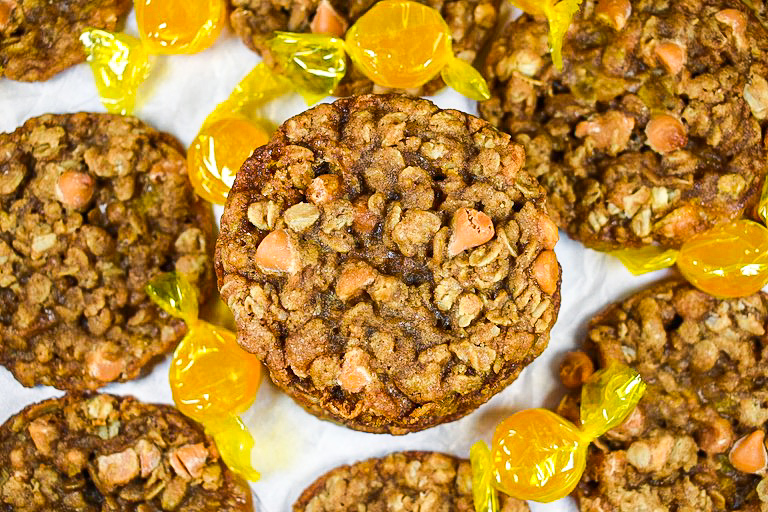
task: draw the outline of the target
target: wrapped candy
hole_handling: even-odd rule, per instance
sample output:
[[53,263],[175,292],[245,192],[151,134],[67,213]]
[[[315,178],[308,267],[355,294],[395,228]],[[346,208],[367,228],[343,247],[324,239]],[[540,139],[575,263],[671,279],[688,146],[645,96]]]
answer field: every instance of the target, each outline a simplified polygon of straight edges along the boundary
[[242,164],[255,148],[267,143],[275,127],[261,112],[261,108],[270,101],[284,94],[290,87],[285,78],[272,72],[265,64],[261,63],[254,68],[235,88],[228,99],[223,102],[207,117],[187,153],[188,171],[191,183],[197,194],[208,201],[218,204],[224,203],[233,183],[236,174]]
[[677,263],[678,267],[685,278],[695,286],[711,295],[719,297],[736,297],[752,295],[768,284],[768,228],[758,223],[744,218],[730,223],[714,227],[689,239],[681,248]]
[[90,64],[102,103],[109,112],[126,115],[131,114],[134,108],[139,87],[149,75],[150,69],[149,56],[153,54],[186,54],[199,52],[209,47],[214,43],[226,21],[227,9],[225,0],[134,0],[140,39],[121,33],[113,33],[98,29],[88,28],[79,36]]
[[187,333],[175,350],[170,369],[170,381],[173,398],[177,407],[182,413],[199,422],[214,439],[224,461],[233,471],[250,480],[257,480],[260,474],[252,467],[250,455],[254,442],[249,432],[238,415],[248,409],[255,399],[261,380],[261,365],[256,357],[240,349],[234,333],[198,319],[198,304],[196,290],[183,275],[174,272],[159,275],[147,285],[146,290],[151,299],[168,314],[183,319],[188,329]]
[[[741,219],[713,227],[692,237],[683,244],[680,250],[664,249],[654,246],[616,251],[610,253],[619,259],[633,274],[637,275],[661,269],[677,264],[678,269],[689,282],[701,290],[715,297],[730,298],[747,296],[757,292],[768,284],[768,228],[761,224],[747,219]],[[758,213],[768,210],[768,198],[764,196],[758,208]]]
[[527,409],[512,415],[498,425],[490,449],[485,442],[479,441],[472,446],[470,453],[472,468],[474,503],[477,512],[496,512],[498,508],[497,490],[519,499],[549,502],[565,497],[575,488],[585,468],[587,449],[591,442],[609,430],[621,424],[636,406],[647,387],[636,371],[624,365],[614,364],[595,373],[585,382],[582,391],[580,428],[547,409]]
[[377,3],[361,17],[347,32],[344,40],[324,34],[299,34],[278,32],[268,45],[276,57],[278,69],[287,76],[300,94],[311,99],[329,95],[346,73],[346,55],[372,82],[385,87],[407,89],[418,88],[439,74],[449,86],[471,99],[480,100],[490,99],[488,85],[476,69],[453,54],[450,30],[438,10],[410,0],[384,0]]
[[573,17],[579,9],[582,0],[511,0],[512,5],[534,16],[543,16],[547,18],[549,25],[550,32],[549,37],[549,45],[551,50],[554,66],[559,70],[563,69],[562,49],[565,36],[572,21]]

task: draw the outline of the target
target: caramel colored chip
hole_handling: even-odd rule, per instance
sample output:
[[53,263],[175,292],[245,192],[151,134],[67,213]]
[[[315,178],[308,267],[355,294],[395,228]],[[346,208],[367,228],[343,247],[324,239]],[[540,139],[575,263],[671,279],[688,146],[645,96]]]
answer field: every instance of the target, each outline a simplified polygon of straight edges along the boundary
[[291,274],[297,272],[300,268],[299,256],[291,241],[290,236],[283,230],[277,230],[268,234],[261,242],[257,248],[256,255],[256,263],[263,271],[284,272]]
[[348,27],[348,23],[345,18],[338,13],[333,7],[328,0],[321,0],[318,6],[315,14],[310,25],[310,29],[312,33],[325,34],[337,37],[342,37],[345,33]]
[[646,127],[645,131],[648,141],[648,145],[655,151],[663,154],[672,152],[682,148],[687,144],[687,133],[685,127],[679,119],[673,116],[665,114],[659,114],[652,117]]
[[603,20],[616,30],[621,31],[625,26],[632,12],[632,6],[629,0],[599,0],[595,9],[595,13],[598,18]]
[[61,174],[55,188],[55,194],[57,199],[67,206],[76,209],[84,208],[90,201],[94,192],[94,180],[88,173],[73,171],[66,171]]
[[560,271],[558,263],[554,251],[549,250],[543,252],[538,256],[533,265],[532,270],[534,277],[541,288],[544,292],[550,295],[554,294],[557,289]]
[[473,209],[461,208],[454,214],[452,225],[453,231],[448,246],[448,255],[452,257],[468,249],[484,244],[493,238],[495,232],[493,223],[490,217],[484,213]]
[[672,75],[676,75],[682,70],[685,63],[685,48],[678,44],[673,42],[665,42],[657,45],[654,51],[657,57],[666,70]]
[[745,473],[757,473],[763,471],[768,464],[768,454],[764,443],[765,435],[764,430],[755,430],[754,432],[737,440],[734,445],[729,454],[729,459],[734,468]]

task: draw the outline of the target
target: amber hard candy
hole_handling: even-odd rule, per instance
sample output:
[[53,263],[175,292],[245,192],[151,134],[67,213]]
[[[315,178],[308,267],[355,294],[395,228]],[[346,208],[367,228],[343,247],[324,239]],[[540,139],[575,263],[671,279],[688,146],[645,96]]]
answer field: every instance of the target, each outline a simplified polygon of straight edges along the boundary
[[575,425],[552,412],[545,409],[530,409],[521,411],[504,420],[497,428],[493,441],[493,449],[491,454],[496,487],[510,496],[542,502],[548,502],[557,499],[570,492],[577,484],[585,467],[586,449],[590,441]]
[[142,41],[149,51],[153,53],[171,54],[194,53],[204,50],[213,44],[218,36],[225,22],[227,10],[224,0],[135,0],[136,17]]
[[350,56],[366,75],[378,84],[387,87],[408,89],[419,87],[437,75],[453,57],[450,32],[447,25],[438,11],[427,6],[413,2],[396,0],[384,0],[373,7],[351,27],[346,36],[346,49]]
[[242,164],[256,148],[268,142],[269,134],[266,128],[243,117],[234,116],[216,120],[204,126],[190,147],[187,156],[190,180],[197,194],[212,203],[224,204],[237,172]]
[[713,228],[690,239],[681,249],[677,262],[680,271],[693,285],[705,292],[717,297],[737,297],[751,295],[765,286],[768,281],[768,229],[758,223],[743,219]]

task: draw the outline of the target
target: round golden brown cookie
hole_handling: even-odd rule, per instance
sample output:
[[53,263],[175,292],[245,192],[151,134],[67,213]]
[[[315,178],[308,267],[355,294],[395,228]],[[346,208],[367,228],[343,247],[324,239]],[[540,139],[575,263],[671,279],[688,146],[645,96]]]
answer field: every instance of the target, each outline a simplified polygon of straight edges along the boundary
[[[352,465],[335,468],[319,478],[303,492],[293,507],[293,512],[354,512],[359,510],[376,511],[388,510],[473,512],[472,479],[470,462],[467,460],[436,452],[409,451],[394,453],[381,458],[372,458]],[[523,501],[500,495],[500,512],[529,512],[529,506]]]
[[505,388],[545,348],[560,305],[560,270],[553,251],[558,232],[546,213],[544,191],[522,168],[524,150],[484,121],[458,111],[441,110],[429,101],[394,95],[366,95],[319,106],[286,121],[268,144],[256,150],[239,171],[222,216],[216,263],[221,294],[235,315],[240,345],[264,361],[273,381],[312,413],[363,431],[403,434],[461,418]]
[[[740,438],[757,430],[765,430],[768,417],[766,382],[768,378],[768,295],[761,293],[739,299],[716,299],[683,282],[669,281],[653,285],[609,307],[590,322],[585,350],[568,356],[564,381],[574,386],[575,368],[589,366],[590,358],[599,369],[614,361],[627,364],[639,371],[648,388],[638,407],[622,425],[610,431],[589,448],[587,469],[576,491],[582,511],[694,510],[700,512],[723,511],[760,511],[768,505],[768,478],[737,469],[745,454],[737,455],[732,465],[729,457]],[[561,411],[572,419],[578,418],[578,389],[561,403]],[[759,442],[758,455],[766,449]]]
[[768,126],[768,34],[743,1],[725,0],[668,1],[586,0],[567,36],[564,50],[565,70],[556,72],[548,52],[546,22],[524,15],[510,25],[490,50],[484,71],[492,91],[492,99],[479,105],[480,114],[526,147],[528,169],[548,191],[550,214],[568,234],[588,246],[603,250],[652,245],[676,248],[694,234],[724,222],[751,214],[766,174],[764,132]]
[[194,511],[251,512],[251,495],[247,484],[232,473],[221,460],[213,440],[206,435],[201,427],[170,406],[144,404],[131,397],[120,397],[103,394],[72,394],[29,406],[6,421],[0,428],[0,510],[11,512],[28,512],[62,510],[96,512],[108,509],[118,511]]
[[135,118],[104,114],[83,113],[35,117],[13,132],[0,135],[0,360],[25,387],[43,384],[71,390],[95,389],[111,381],[135,378],[152,359],[170,350],[186,331],[183,321],[170,317],[151,302],[144,289],[150,279],[164,271],[179,270],[199,287],[201,301],[213,290],[213,221],[210,207],[195,195],[188,180],[183,148],[172,136],[157,131]]
[[[266,41],[272,37],[275,31],[284,31],[305,33],[320,30],[316,21],[318,10],[336,13],[329,16],[337,18],[333,25],[323,24],[345,30],[379,0],[367,0],[355,2],[348,0],[291,0],[229,0],[232,10],[230,18],[234,30],[250,49],[268,57],[269,52]],[[498,17],[499,0],[422,0],[421,2],[440,11],[450,29],[455,54],[468,62],[473,62],[480,50],[491,35]],[[382,91],[352,65],[345,78],[333,93],[338,96],[344,96]],[[438,76],[418,90],[409,92],[423,94],[433,94],[445,85]]]
[[85,54],[79,38],[84,29],[91,27],[115,31],[134,4],[129,0],[45,0],[0,0],[0,76],[22,81],[45,81],[60,71],[85,60]]

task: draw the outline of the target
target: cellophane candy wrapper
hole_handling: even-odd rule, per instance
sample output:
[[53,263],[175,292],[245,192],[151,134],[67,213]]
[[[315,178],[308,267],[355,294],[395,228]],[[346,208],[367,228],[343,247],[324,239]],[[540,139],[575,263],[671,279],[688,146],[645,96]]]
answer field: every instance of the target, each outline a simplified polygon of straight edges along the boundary
[[346,73],[346,60],[344,48],[344,42],[340,39],[320,34],[299,34],[284,32],[276,32],[274,37],[268,43],[277,63],[275,73],[284,75],[291,87],[303,97],[307,104],[311,105],[330,95]]
[[549,37],[549,45],[551,50],[553,62],[557,70],[563,70],[563,64],[562,49],[565,38],[574,16],[578,11],[583,0],[510,0],[511,4],[529,14],[536,16],[542,16],[547,18],[550,30]]
[[238,83],[228,98],[220,104],[208,115],[188,150],[187,159],[190,180],[197,194],[206,200],[215,204],[224,204],[241,165],[257,147],[267,143],[271,134],[276,128],[263,111],[265,105],[283,95],[292,88],[287,77],[276,74],[264,63],[260,63]]
[[150,56],[139,39],[122,33],[114,33],[99,29],[87,29],[82,33],[80,40],[84,47],[102,103],[108,112],[125,115],[131,114],[134,110],[139,87],[149,75],[150,69]]
[[173,271],[154,278],[147,286],[146,291],[155,303],[170,315],[183,319],[187,327],[187,333],[175,350],[170,368],[170,382],[174,402],[181,412],[203,425],[207,433],[214,438],[223,460],[232,470],[249,480],[258,480],[260,476],[252,465],[251,456],[254,440],[238,415],[248,409],[256,397],[260,383],[261,366],[257,358],[241,349],[233,332],[198,319],[198,303],[196,290],[182,274]]
[[490,449],[482,440],[474,444],[470,451],[473,474],[473,492],[476,512],[496,512],[498,508],[497,490],[516,498],[544,502],[550,502],[566,496],[575,488],[585,468],[588,445],[595,439],[623,422],[642,397],[646,386],[636,371],[624,365],[614,364],[592,375],[582,388],[581,423],[579,427],[547,409],[527,409],[514,414],[501,422],[496,429]]

